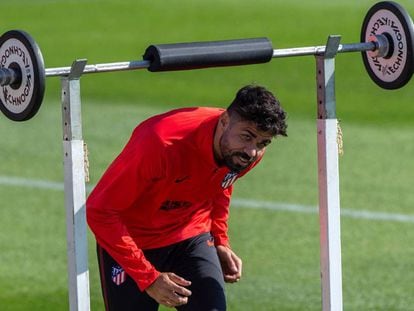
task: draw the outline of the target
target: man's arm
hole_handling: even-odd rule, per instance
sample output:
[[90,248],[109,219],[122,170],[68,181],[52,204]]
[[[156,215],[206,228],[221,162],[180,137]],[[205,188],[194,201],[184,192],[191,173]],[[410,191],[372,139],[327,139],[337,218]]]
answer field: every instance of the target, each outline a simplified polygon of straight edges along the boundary
[[211,232],[214,238],[215,245],[223,245],[229,247],[228,226],[229,208],[233,185],[223,190],[223,192],[216,196],[213,202],[213,208],[211,214],[212,223],[211,228]]
[[233,185],[228,188],[223,190],[223,192],[214,199],[214,206],[211,214],[212,224],[211,232],[214,238],[217,251],[223,271],[224,280],[230,283],[237,282],[241,278],[242,272],[242,260],[231,250],[228,235],[228,223],[230,199],[232,193]]
[[144,127],[138,126],[135,130],[127,144],[117,158],[113,161],[89,196],[86,205],[87,221],[96,238],[97,242],[121,265],[126,272],[137,284],[140,290],[144,290],[156,280],[160,274],[145,257],[142,251],[136,244],[122,220],[121,214],[129,209],[134,213],[144,213],[149,216],[158,206],[154,204],[147,206],[139,206],[135,203],[145,197],[150,191],[154,192],[159,188],[163,189],[167,174],[165,150],[163,145],[154,133]]
[[124,269],[136,282],[141,290],[143,290],[153,283],[160,274],[145,257],[141,249],[139,249],[123,223],[120,215],[125,210],[133,207],[135,201],[144,193],[147,187],[151,186],[138,168],[142,161],[138,157],[134,157],[130,155],[127,149],[112,163],[88,198],[86,206],[87,219],[89,226],[95,235],[98,244],[106,250]]

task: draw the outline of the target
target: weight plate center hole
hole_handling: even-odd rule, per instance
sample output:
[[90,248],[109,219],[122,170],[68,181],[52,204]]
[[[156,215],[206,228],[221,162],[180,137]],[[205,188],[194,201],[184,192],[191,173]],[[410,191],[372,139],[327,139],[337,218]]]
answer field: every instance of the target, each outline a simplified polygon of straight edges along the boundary
[[11,84],[10,85],[11,88],[16,90],[20,88],[22,81],[22,71],[18,63],[14,62],[11,62],[8,68],[13,70],[15,72],[16,76],[16,81]]
[[395,47],[394,43],[394,39],[393,39],[392,35],[387,32],[385,32],[381,34],[386,37],[386,38],[388,42],[388,50],[387,54],[382,58],[387,59],[391,58],[394,53]]

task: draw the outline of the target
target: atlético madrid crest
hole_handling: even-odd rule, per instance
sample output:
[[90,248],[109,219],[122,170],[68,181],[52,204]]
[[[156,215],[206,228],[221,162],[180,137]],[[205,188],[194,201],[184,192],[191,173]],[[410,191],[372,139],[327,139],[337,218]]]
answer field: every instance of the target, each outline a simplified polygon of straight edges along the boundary
[[118,265],[113,265],[112,268],[111,274],[112,280],[118,286],[125,282],[126,278],[126,276],[125,272],[122,267],[121,267]]
[[237,178],[238,174],[237,172],[230,172],[228,173],[227,173],[223,180],[221,184],[222,188],[225,189],[229,187],[234,183]]

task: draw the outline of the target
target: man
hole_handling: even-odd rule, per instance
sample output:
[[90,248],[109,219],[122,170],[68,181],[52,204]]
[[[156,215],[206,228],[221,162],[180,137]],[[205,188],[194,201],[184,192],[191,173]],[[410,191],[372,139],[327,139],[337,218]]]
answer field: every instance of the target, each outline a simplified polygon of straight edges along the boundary
[[152,117],[138,125],[124,149],[107,170],[87,200],[87,221],[98,242],[98,257],[103,295],[107,310],[158,310],[159,303],[180,310],[226,310],[224,282],[238,282],[242,274],[242,261],[230,247],[227,233],[230,201],[234,181],[244,175],[260,161],[267,147],[277,135],[286,135],[285,113],[271,92],[260,86],[246,86],[239,90],[234,100],[226,110],[215,108],[182,108]]

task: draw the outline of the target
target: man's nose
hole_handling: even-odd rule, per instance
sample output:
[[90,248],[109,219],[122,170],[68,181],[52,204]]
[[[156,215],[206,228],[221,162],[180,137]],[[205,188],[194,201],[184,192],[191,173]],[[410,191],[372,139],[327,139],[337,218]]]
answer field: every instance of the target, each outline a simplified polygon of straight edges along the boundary
[[255,158],[257,155],[257,150],[256,146],[255,146],[252,144],[248,146],[246,146],[245,150],[244,150],[247,155],[251,158]]

